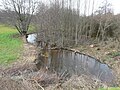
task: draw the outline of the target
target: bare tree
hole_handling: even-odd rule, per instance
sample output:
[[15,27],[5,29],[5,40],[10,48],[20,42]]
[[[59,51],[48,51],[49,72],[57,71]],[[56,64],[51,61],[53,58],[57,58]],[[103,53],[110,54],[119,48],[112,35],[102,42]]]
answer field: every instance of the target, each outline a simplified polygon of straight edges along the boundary
[[29,28],[31,21],[33,14],[34,16],[35,11],[37,4],[36,6],[37,2],[34,0],[3,0],[3,3],[6,10],[10,10],[14,12],[15,12],[14,16],[12,16],[12,20],[15,21],[11,23],[14,25],[21,35],[26,35],[29,29]]
[[[108,2],[104,3],[104,4],[98,11],[96,15],[94,12],[94,6],[95,0],[92,1],[92,3],[90,3],[90,0],[84,0],[84,4],[86,4],[87,5],[82,5],[82,0],[77,0],[74,5],[73,2],[73,0],[51,0],[50,4],[48,5],[43,4],[39,4],[38,8],[38,12],[36,14],[37,19],[35,21],[39,32],[38,39],[43,39],[40,41],[47,41],[47,40],[54,44],[55,43],[59,46],[65,47],[68,46],[72,46],[82,44],[89,44],[87,43],[92,42],[97,39],[95,38],[101,39],[102,37],[103,41],[106,37],[111,36],[112,36],[113,33],[112,33],[114,29],[113,28],[114,24],[113,20],[113,16],[111,8]],[[92,11],[91,15],[89,15],[90,11],[90,7],[91,7]],[[72,7],[76,4],[76,8]],[[82,11],[82,7],[84,8]],[[83,12],[83,16],[82,14]],[[87,11],[89,12],[86,12]]]
[[95,15],[99,18],[95,18],[99,20],[98,23],[99,21],[99,26],[96,36],[97,34],[96,38],[100,39],[105,40],[107,36],[113,36],[113,29],[110,28],[114,26],[114,24],[113,19],[114,21],[113,16],[113,12],[111,6],[110,2],[109,4],[107,0],[104,1],[106,2],[103,2],[103,6],[99,7],[99,10],[96,11],[97,15]]

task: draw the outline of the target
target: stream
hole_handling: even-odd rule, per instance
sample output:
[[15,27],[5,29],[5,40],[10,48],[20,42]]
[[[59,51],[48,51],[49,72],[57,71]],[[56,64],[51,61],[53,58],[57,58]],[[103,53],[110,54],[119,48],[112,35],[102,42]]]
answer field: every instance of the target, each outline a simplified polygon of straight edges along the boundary
[[[99,60],[95,59],[95,58],[85,54],[83,54],[79,52],[75,52],[71,50],[61,49],[49,49],[46,53],[43,49],[43,53],[44,51],[46,55],[42,56],[42,55],[37,56],[40,58],[36,59],[40,62],[37,63],[38,68],[39,67],[41,66],[48,67],[50,71],[55,72],[56,72],[60,75],[64,76],[64,77],[68,76],[66,77],[71,77],[73,75],[82,75],[82,74],[91,76],[92,77],[97,78],[97,79],[102,81],[103,82],[108,83],[113,85],[114,83],[115,85],[115,78],[116,80],[115,74],[114,76],[112,69],[106,64],[102,64],[104,63],[99,62]],[[35,42],[36,35],[29,35],[31,36],[28,36],[28,38],[31,37],[33,38],[27,42],[31,41],[30,42],[30,43],[34,43]],[[32,41],[33,39],[34,41]]]
[[32,44],[34,44],[36,42],[37,34],[30,34],[29,36],[28,34],[27,41],[28,42]]

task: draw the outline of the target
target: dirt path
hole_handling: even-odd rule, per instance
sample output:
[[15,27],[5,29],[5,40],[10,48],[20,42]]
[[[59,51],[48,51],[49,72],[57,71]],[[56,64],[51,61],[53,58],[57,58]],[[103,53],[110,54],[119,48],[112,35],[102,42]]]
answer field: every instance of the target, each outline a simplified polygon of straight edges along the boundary
[[24,64],[29,63],[34,61],[37,56],[36,46],[28,43],[24,43],[23,46],[23,51],[21,53],[20,58],[13,64],[19,64],[17,63],[21,64]]
[[22,59],[27,62],[33,62],[35,59],[37,55],[36,47],[35,46],[28,43],[25,43],[24,46],[24,50],[22,55]]

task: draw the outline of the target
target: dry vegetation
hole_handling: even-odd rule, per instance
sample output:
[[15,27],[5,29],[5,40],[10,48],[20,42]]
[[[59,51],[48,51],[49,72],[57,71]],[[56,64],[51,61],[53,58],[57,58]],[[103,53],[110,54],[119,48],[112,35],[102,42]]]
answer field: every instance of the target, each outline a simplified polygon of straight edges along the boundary
[[90,78],[90,77],[84,75],[78,76],[74,76],[69,79],[70,80],[65,81],[60,78],[55,74],[53,74],[48,71],[42,70],[42,69],[38,71],[35,71],[31,69],[31,71],[27,66],[23,65],[25,66],[20,67],[22,66],[17,66],[17,68],[13,67],[10,67],[12,68],[6,70],[2,70],[0,74],[0,89],[3,90],[30,90],[28,89],[33,90],[67,90],[71,89],[82,90],[96,90],[100,87],[103,87],[108,86],[102,83],[98,80],[94,78]]
[[[84,53],[88,54],[97,58],[101,60],[100,61],[105,63],[109,65],[112,69],[116,71],[116,75],[118,76],[118,83],[116,82],[120,87],[120,30],[120,15],[114,15],[110,4],[105,0],[105,1],[101,7],[95,12],[93,12],[94,6],[92,9],[92,13],[91,15],[87,15],[86,10],[90,9],[88,8],[90,7],[86,7],[86,2],[87,3],[91,4],[85,0],[83,7],[85,7],[83,11],[85,12],[81,15],[81,0],[77,0],[76,4],[77,8],[78,9],[76,9],[72,7],[72,2],[75,0],[52,0],[49,5],[47,5],[43,3],[38,3],[37,2],[38,6],[35,13],[30,14],[31,10],[27,10],[30,12],[21,11],[24,7],[20,6],[19,2],[15,3],[13,3],[13,6],[18,7],[17,12],[15,11],[11,11],[11,9],[1,10],[0,13],[0,21],[1,23],[10,24],[14,25],[16,27],[20,34],[26,34],[29,29],[29,26],[31,22],[35,30],[36,29],[38,37],[37,38],[37,42],[42,41],[46,42],[50,44],[56,45],[59,47],[71,47],[76,49]],[[70,79],[66,81],[64,80],[55,73],[51,73],[46,69],[42,69],[38,70],[33,62],[38,54],[37,53],[38,49],[33,46],[28,44],[24,44],[24,49],[20,59],[14,63],[9,67],[5,68],[1,66],[0,71],[0,90],[96,90],[101,87],[103,87],[107,88],[108,86],[107,84],[103,83],[95,78],[91,78],[88,76],[83,75],[70,77]],[[25,9],[30,9],[30,6]],[[93,0],[92,4],[94,5],[94,0]],[[19,10],[22,12],[19,13]],[[15,0],[11,0],[9,1],[13,1]],[[9,21],[14,21],[12,22]]]
[[[5,89],[12,90],[46,90],[75,90],[97,90],[102,87],[107,88],[108,86],[107,84],[103,83],[99,80],[95,78],[92,78],[88,76],[84,75],[77,76],[73,76],[69,79],[63,79],[64,77],[63,78],[59,77],[56,73],[52,73],[46,69],[42,69],[38,70],[36,67],[35,63],[33,63],[31,58],[27,58],[29,57],[33,55],[34,56],[35,54],[35,52],[29,56],[29,54],[27,54],[19,61],[17,61],[11,65],[11,66],[7,68],[1,67],[0,72],[0,86],[1,90],[7,90]],[[90,53],[88,54],[93,55],[97,52],[98,52],[102,54],[106,52],[103,51],[103,47],[98,47],[98,45],[93,45],[93,47],[90,46],[86,46],[82,47],[84,53]],[[24,48],[26,48],[24,52],[31,53],[31,52],[33,53],[33,49],[28,49],[32,47],[30,44],[27,44],[26,43]],[[85,50],[88,48],[86,47],[89,47],[89,50]],[[119,65],[118,61],[115,65],[117,64]],[[100,48],[100,51],[97,49]],[[79,50],[81,50],[80,48],[79,46]],[[26,44],[27,45],[27,49],[26,46]],[[117,51],[112,51],[115,52]],[[109,62],[108,64],[110,64]],[[23,62],[24,61],[26,62]]]
[[[38,41],[43,41],[48,42],[52,44],[57,44],[58,46],[65,47],[84,45],[85,45],[102,42],[111,40],[113,41],[117,41],[119,46],[120,37],[119,22],[119,15],[114,15],[111,6],[107,1],[103,3],[103,4],[96,12],[92,12],[92,14],[88,16],[87,15],[85,12],[83,15],[80,14],[81,10],[79,5],[81,5],[79,0],[76,2],[77,10],[72,7],[72,0],[67,0],[68,2],[64,1],[66,0],[62,0],[60,1],[55,1],[51,2],[49,6],[46,5],[42,3],[39,4],[37,13],[36,14],[35,23],[34,21],[37,30],[38,32]],[[83,10],[83,11],[87,11],[86,10],[88,7]],[[82,6],[86,5],[87,2]],[[94,0],[93,1],[94,3]]]

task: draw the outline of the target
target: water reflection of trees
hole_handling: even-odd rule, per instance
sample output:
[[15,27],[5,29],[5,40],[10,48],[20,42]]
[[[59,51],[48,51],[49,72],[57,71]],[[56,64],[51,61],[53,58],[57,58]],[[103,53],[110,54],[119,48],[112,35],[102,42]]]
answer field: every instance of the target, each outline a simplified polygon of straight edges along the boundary
[[49,50],[49,49],[47,50],[42,52],[42,53],[46,53],[47,52],[48,53],[48,57],[44,57],[43,60],[44,58],[43,62],[44,61],[43,63],[45,64],[44,67],[45,65],[49,66],[49,70],[57,72],[58,74],[64,76],[64,74],[67,75],[67,74],[71,75],[75,74],[78,75],[85,74],[96,78],[104,81],[108,81],[106,80],[114,77],[113,76],[111,72],[111,71],[107,65],[103,64],[102,64],[93,58],[86,55],[77,53],[67,50],[58,49],[54,50]]

